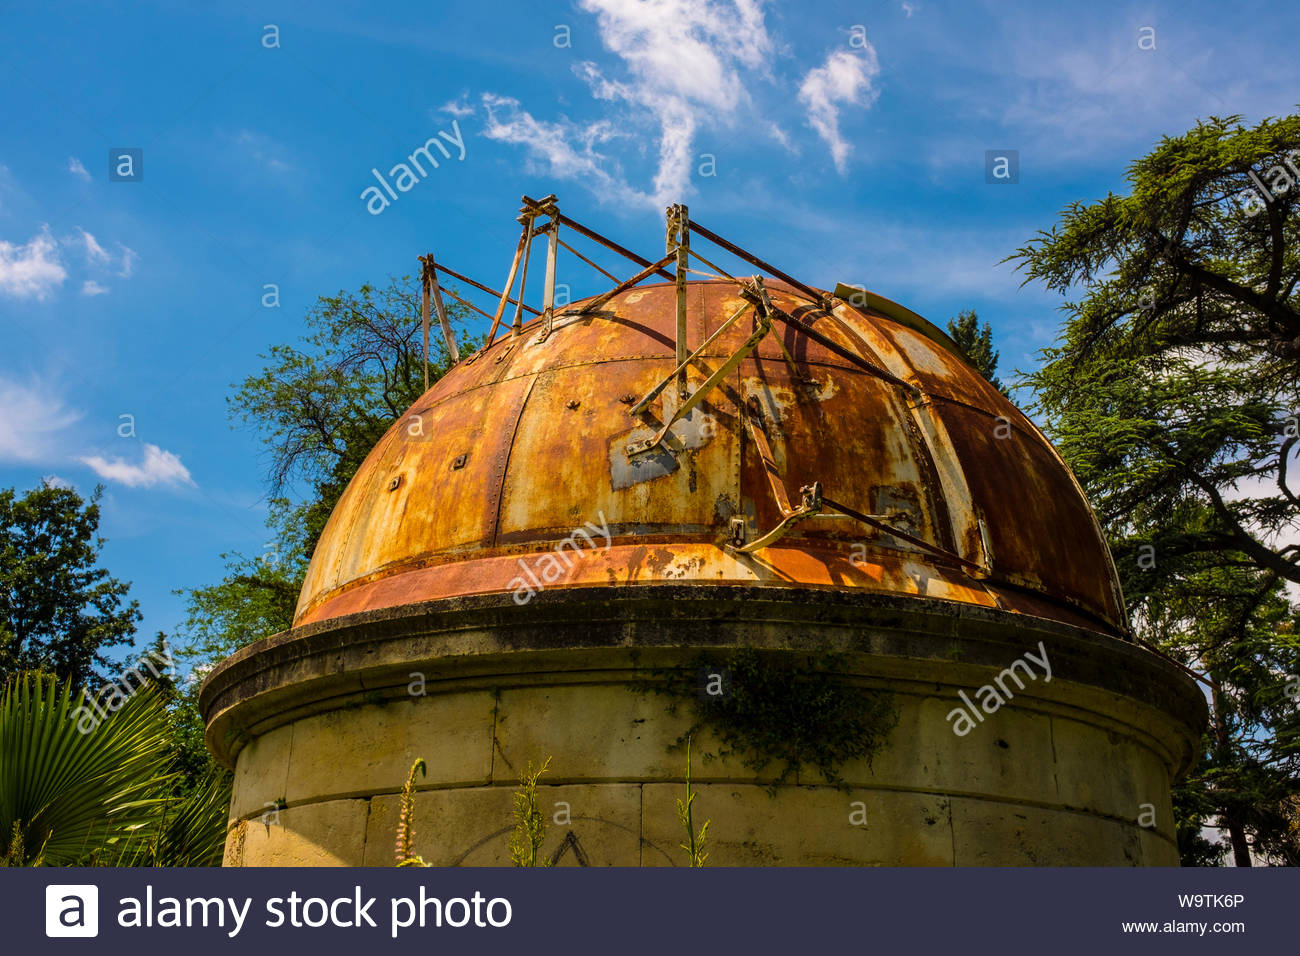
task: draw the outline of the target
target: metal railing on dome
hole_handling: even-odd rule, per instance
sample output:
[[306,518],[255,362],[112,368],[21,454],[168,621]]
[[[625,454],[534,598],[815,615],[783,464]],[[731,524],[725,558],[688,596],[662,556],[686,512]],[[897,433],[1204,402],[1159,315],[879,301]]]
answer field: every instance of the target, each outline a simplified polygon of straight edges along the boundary
[[[849,364],[904,391],[910,408],[918,409],[930,401],[919,386],[892,373],[813,327],[817,316],[830,317],[841,302],[863,312],[867,304],[865,291],[842,286],[833,294],[813,288],[689,218],[688,206],[677,203],[666,208],[666,255],[653,262],[561,213],[554,194],[539,200],[524,196],[517,220],[522,227],[502,292],[437,262],[432,254],[422,255],[422,326],[427,390],[431,313],[436,313],[453,365],[463,360],[442,299],[444,292],[493,323],[482,346],[462,361],[473,363],[493,345],[509,307],[514,305],[510,336],[523,336],[525,312],[542,319],[535,342],[544,342],[554,331],[557,262],[560,246],[616,284],[611,289],[565,308],[565,314],[596,314],[608,301],[656,275],[676,284],[675,368],[629,408],[632,416],[646,416],[654,402],[676,385],[677,401],[663,409],[662,425],[652,437],[627,445],[628,456],[646,454],[662,446],[673,425],[684,418],[756,349],[777,322],[815,342]],[[756,408],[744,408],[740,415],[763,463],[770,490],[782,519],[775,527],[749,541],[744,519],[732,519],[731,548],[746,554],[771,546],[801,521],[821,517],[847,517],[920,550],[952,562],[973,578],[990,576],[992,553],[983,519],[978,519],[982,552],[970,559],[897,527],[898,514],[867,515],[826,495],[818,481],[799,489],[799,504],[794,507],[773,460],[761,415]],[[744,303],[691,352],[687,342],[687,274],[734,283]],[[561,226],[641,266],[634,276],[621,280],[560,238]],[[699,362],[707,348],[749,311],[754,311],[754,332],[715,369]],[[524,301],[534,238],[546,237],[547,249],[541,309],[530,307]],[[782,282],[809,300],[812,309],[799,319],[773,303],[764,282],[763,273]],[[693,234],[761,271],[757,275],[735,277],[691,246]],[[491,296],[497,301],[491,314],[441,283],[440,275],[449,276]],[[948,338],[910,312],[901,319],[936,340]],[[773,336],[796,382],[805,379],[781,337]],[[686,373],[696,363],[705,374],[705,380],[691,390]],[[931,456],[942,457],[946,449],[931,445]],[[950,339],[939,343],[961,355]],[[894,305],[877,296],[870,305]],[[860,290],[865,298],[858,304],[852,299]],[[705,269],[692,268],[692,259]]]

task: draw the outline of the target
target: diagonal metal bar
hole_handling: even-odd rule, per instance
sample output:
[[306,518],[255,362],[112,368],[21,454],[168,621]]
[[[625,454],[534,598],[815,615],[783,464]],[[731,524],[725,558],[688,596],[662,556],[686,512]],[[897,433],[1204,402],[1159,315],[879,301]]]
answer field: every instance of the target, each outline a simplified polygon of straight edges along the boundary
[[436,312],[453,365],[460,361],[459,351],[454,331],[449,321],[437,276],[437,271],[433,263],[432,256],[428,256],[428,263],[431,293]]
[[[499,299],[502,294],[495,290],[466,276],[455,271],[441,263],[433,262],[433,267],[452,277]],[[534,315],[540,315],[540,311],[524,304],[524,310]],[[463,298],[447,289],[448,293],[464,304],[471,305]],[[492,315],[472,305],[470,306],[491,320]],[[518,300],[511,298],[507,300],[511,304],[516,304]]]
[[692,256],[711,269],[720,276],[729,280],[738,282],[740,281],[723,269],[710,261],[694,249],[687,249]]
[[878,517],[864,514],[823,495],[822,501],[824,505],[860,522],[931,553],[954,562],[974,572],[976,577],[988,577],[990,569],[962,557],[953,552],[905,532],[889,524]]
[[564,248],[587,264],[598,271],[603,275],[616,283],[620,281],[615,275],[604,269],[573,247],[561,240],[557,240],[560,246]]
[[692,222],[692,230],[724,249],[776,278],[785,282],[802,291],[819,304],[824,304],[827,295],[803,283],[701,225],[697,222]]
[[488,319],[492,320],[492,315],[481,308],[449,288],[445,290],[447,294],[461,304]]
[[657,272],[664,265],[670,262],[675,258],[675,254],[666,256],[656,263],[647,264],[646,268],[629,279],[625,280],[613,289],[596,297],[583,306],[581,312],[585,313],[599,309],[615,296],[638,284]]
[[[516,309],[512,323],[512,335],[520,335],[522,327],[523,301],[525,297],[531,252],[533,233],[530,229],[525,241],[522,257],[522,268]],[[526,224],[531,224],[533,218],[530,216],[526,218]]]
[[761,278],[755,275],[751,283],[742,286],[742,295],[755,305],[758,313],[754,330],[746,341],[686,399],[682,403],[668,419],[658,433],[650,439],[627,446],[629,454],[643,453],[656,447],[663,441],[672,425],[686,416],[750,354],[770,331],[772,319],[772,308]]
[[918,387],[867,361],[858,354],[834,341],[808,324],[796,319],[778,308],[774,308],[774,317],[790,327],[821,345],[833,353],[866,372],[902,388],[915,398],[922,394]]
[[[578,222],[562,214],[557,214],[558,221],[578,233],[594,241],[642,266],[651,266],[650,261]],[[670,281],[674,280],[674,275],[663,268],[666,263],[661,261],[656,267],[655,272]],[[531,199],[526,196],[522,198],[525,206],[541,210],[545,204],[540,201]]]
[[[496,310],[491,328],[483,346],[479,351],[482,352],[491,346],[503,315],[512,290],[525,247],[530,237],[532,222],[531,217],[519,217],[522,222],[522,229],[512,261],[506,283]],[[521,291],[519,299],[521,304],[523,296]]]
[[747,302],[736,311],[715,330],[696,351],[689,356],[663,380],[646,394],[637,404],[630,409],[630,414],[638,415],[645,411],[653,401],[674,379],[677,375],[685,370],[690,364],[698,359],[717,338],[749,309],[753,306]]

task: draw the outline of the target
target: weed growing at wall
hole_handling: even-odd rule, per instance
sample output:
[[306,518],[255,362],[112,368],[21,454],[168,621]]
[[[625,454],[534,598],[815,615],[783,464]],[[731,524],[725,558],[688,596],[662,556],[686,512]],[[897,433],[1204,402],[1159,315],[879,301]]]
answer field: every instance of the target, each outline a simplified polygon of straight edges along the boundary
[[531,761],[520,777],[520,786],[514,795],[514,810],[515,828],[511,836],[509,846],[512,863],[517,867],[550,866],[549,862],[539,859],[539,851],[545,839],[547,828],[544,814],[540,811],[537,798],[537,780],[548,771],[552,759],[549,755],[541,766],[535,769]]
[[846,678],[845,656],[831,652],[804,655],[759,651],[744,646],[725,656],[702,653],[685,667],[651,671],[652,678],[640,684],[640,689],[670,696],[670,713],[683,703],[691,704],[696,719],[676,744],[680,745],[703,728],[712,731],[720,740],[719,749],[708,757],[739,756],[745,766],[760,774],[774,763],[781,769],[771,786],[789,781],[807,766],[816,768],[828,782],[846,788],[839,771],[846,763],[859,759],[871,760],[885,744],[898,719],[891,694],[853,686]]
[[399,812],[396,841],[396,867],[426,867],[430,865],[413,852],[414,836],[414,828],[413,824],[415,779],[417,772],[422,776],[426,776],[426,765],[424,759],[416,759],[410,770],[399,799]]
[[697,832],[694,826],[693,807],[697,795],[691,788],[691,741],[688,735],[686,742],[686,777],[685,781],[686,797],[684,801],[680,798],[676,800],[676,808],[679,821],[686,833],[686,842],[679,844],[688,854],[688,866],[692,868],[701,868],[706,865],[708,854],[706,850],[707,830],[712,820],[706,820]]

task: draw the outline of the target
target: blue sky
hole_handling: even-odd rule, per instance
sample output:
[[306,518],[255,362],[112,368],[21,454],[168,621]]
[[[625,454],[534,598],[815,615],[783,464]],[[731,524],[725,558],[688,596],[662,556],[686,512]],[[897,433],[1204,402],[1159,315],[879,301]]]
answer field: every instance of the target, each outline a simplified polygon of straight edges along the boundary
[[[266,541],[264,459],[255,435],[230,428],[225,398],[271,344],[293,340],[314,298],[410,271],[425,251],[494,286],[501,283],[515,239],[519,196],[558,193],[564,212],[649,255],[662,250],[664,203],[688,201],[693,217],[812,284],[862,283],[940,323],[966,307],[992,322],[1005,373],[1032,366],[1057,329],[1059,299],[1027,286],[1000,259],[1053,220],[1064,204],[1122,189],[1126,164],[1205,115],[1242,113],[1248,121],[1295,111],[1300,91],[1295,45],[1300,6],[1262,3],[941,3],[922,0],[816,4],[583,0],[576,3],[10,4],[0,13],[4,115],[0,140],[0,486],[31,487],[51,474],[86,492],[102,481],[106,567],[132,584],[145,616],[140,633],[173,629],[184,613],[174,589],[216,582],[224,550],[260,554]],[[374,167],[385,171],[442,131],[450,155],[376,216],[362,198]],[[142,182],[109,182],[111,147],[142,149]],[[985,183],[986,150],[1018,150],[1018,184]],[[262,307],[269,284],[279,289],[279,308]]]

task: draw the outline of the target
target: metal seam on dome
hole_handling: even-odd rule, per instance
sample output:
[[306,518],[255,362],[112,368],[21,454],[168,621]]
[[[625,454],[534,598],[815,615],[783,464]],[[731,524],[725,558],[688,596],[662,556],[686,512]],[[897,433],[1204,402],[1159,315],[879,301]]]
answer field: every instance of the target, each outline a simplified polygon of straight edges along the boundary
[[511,431],[509,441],[505,443],[501,457],[500,472],[495,484],[494,494],[495,498],[492,523],[489,539],[493,547],[497,546],[497,537],[500,526],[500,512],[506,480],[509,474],[509,465],[519,427],[533,390],[542,373],[536,373],[529,382],[518,408]]

